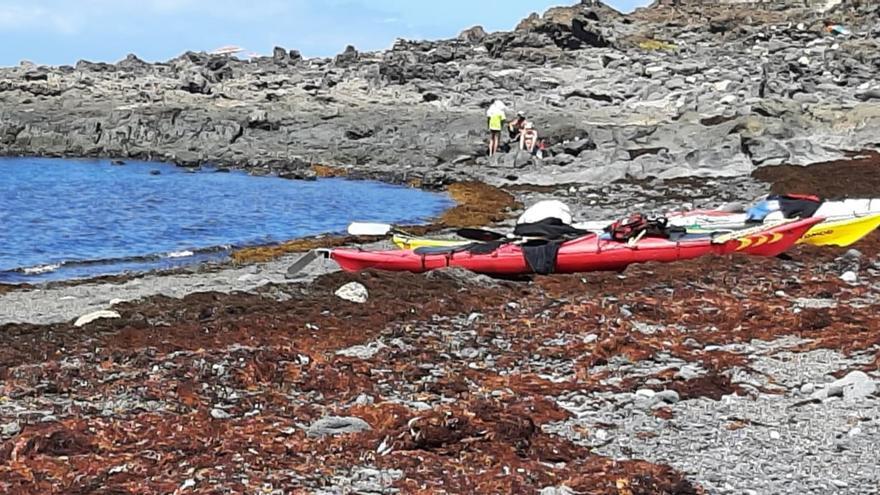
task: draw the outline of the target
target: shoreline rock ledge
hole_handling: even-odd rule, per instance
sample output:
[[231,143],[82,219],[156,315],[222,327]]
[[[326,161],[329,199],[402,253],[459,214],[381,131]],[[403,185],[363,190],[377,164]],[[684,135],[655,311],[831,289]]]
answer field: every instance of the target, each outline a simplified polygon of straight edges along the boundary
[[[664,0],[625,16],[598,1],[588,0],[527,17],[512,31],[488,33],[476,26],[453,39],[436,41],[398,41],[389,51],[363,52],[351,46],[335,58],[303,58],[298,51],[277,46],[271,56],[242,60],[232,57],[189,52],[166,62],[147,63],[132,54],[116,64],[81,61],[72,66],[48,67],[28,63],[0,70],[0,155],[96,156],[162,160],[190,166],[208,162],[298,178],[315,164],[344,167],[348,175],[398,181],[417,179],[428,187],[468,178],[495,184],[607,183],[621,179],[746,175],[758,167],[782,164],[805,164],[842,158],[845,152],[876,148],[880,119],[880,30],[876,22],[880,9],[876,2],[846,0],[749,2]],[[552,157],[541,162],[515,157],[489,161],[484,155],[484,109],[495,99],[503,99],[511,110],[526,110],[549,145]],[[823,28],[825,19],[845,26],[850,34],[836,35]]]

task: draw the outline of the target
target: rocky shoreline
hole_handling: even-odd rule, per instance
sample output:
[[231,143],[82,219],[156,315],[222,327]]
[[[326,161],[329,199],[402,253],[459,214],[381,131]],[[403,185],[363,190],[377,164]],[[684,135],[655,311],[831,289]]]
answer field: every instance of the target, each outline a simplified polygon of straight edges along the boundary
[[[238,253],[240,265],[9,290],[0,285],[0,487],[3,493],[407,493],[674,494],[879,493],[880,481],[874,453],[880,425],[880,236],[876,232],[850,250],[799,246],[785,260],[729,257],[631,267],[624,272],[542,277],[512,283],[449,269],[426,275],[337,272],[331,264],[315,264],[300,281],[286,279],[286,267],[309,242]],[[147,64],[131,57],[120,63],[0,69],[0,154],[154,158],[189,166],[211,163],[297,178],[343,174],[455,191],[461,204],[434,227],[494,224],[503,229],[518,206],[551,197],[570,203],[579,219],[751,199],[770,190],[808,192],[830,197],[880,196],[878,131],[879,6],[857,1],[801,9],[777,0],[763,6],[665,2],[626,17],[590,0],[528,18],[513,32],[466,31],[458,40],[398,43],[392,51],[365,54],[350,50],[331,60],[304,60],[288,49],[248,62],[191,52],[167,63]],[[497,97],[531,114],[555,155],[540,163],[512,152],[490,161],[484,155],[484,108]],[[825,17],[847,25],[854,35],[842,39],[820,31]],[[367,299],[355,302],[336,295],[352,282],[363,287]],[[107,317],[76,325],[77,317],[99,310]]]
[[[10,155],[93,156],[162,160],[188,166],[210,163],[297,178],[316,176],[315,164],[330,165],[351,176],[405,182],[415,179],[427,187],[468,179],[494,184],[608,183],[622,179],[743,176],[757,167],[785,163],[801,165],[842,158],[843,152],[874,148],[880,121],[880,102],[877,6],[847,1],[828,12],[793,7],[782,11],[732,5],[715,11],[702,5],[670,7],[661,5],[625,16],[590,0],[526,19],[512,32],[486,33],[477,28],[464,32],[458,39],[426,42],[402,41],[386,52],[360,53],[352,48],[332,59],[303,59],[294,51],[278,48],[273,56],[246,60],[191,52],[164,63],[147,64],[133,55],[116,64],[80,62],[74,66],[44,67],[28,64],[0,70],[0,153]],[[485,156],[485,109],[495,98],[505,101],[511,110],[526,110],[555,155],[541,164],[515,152],[490,161]],[[838,38],[823,31],[821,20],[828,16],[846,23],[853,35]]]

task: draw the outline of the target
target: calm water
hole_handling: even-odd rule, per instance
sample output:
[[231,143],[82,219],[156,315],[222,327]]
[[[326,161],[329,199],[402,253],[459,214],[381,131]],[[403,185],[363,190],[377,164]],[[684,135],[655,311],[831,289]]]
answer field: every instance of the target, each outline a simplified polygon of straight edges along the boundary
[[0,158],[0,282],[17,283],[74,278],[185,265],[225,257],[232,247],[270,243],[327,232],[342,232],[351,221],[413,223],[425,221],[453,204],[446,196],[376,182],[327,179],[314,182],[292,181],[268,177],[252,177],[240,172],[218,173],[210,169],[194,173],[169,165],[129,162],[123,166],[112,166],[109,161],[81,160]]

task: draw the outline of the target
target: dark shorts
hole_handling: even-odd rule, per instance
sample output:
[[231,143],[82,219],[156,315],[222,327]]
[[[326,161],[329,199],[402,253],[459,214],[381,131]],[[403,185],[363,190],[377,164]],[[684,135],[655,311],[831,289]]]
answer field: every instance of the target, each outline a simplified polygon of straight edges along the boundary
[[490,128],[490,136],[492,137],[499,136],[500,138],[501,130],[491,130]]

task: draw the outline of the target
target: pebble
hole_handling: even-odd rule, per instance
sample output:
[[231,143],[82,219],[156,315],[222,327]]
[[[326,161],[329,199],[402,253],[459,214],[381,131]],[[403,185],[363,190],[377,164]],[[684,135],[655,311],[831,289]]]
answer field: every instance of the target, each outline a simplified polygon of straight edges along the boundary
[[856,283],[858,280],[858,275],[853,271],[847,271],[840,276],[840,279],[848,283]]

